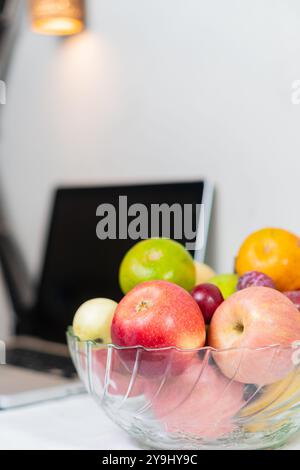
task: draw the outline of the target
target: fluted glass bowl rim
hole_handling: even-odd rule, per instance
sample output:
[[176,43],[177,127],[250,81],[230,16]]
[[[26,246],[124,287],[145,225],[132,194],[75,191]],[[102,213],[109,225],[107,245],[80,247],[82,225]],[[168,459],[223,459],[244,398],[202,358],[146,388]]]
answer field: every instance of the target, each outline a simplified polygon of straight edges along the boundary
[[284,349],[294,349],[298,347],[300,348],[300,339],[284,345],[279,343],[272,344],[258,347],[236,347],[220,349],[217,349],[210,346],[206,346],[199,348],[187,349],[181,348],[174,346],[163,347],[157,348],[152,348],[146,347],[142,345],[128,346],[120,346],[113,343],[104,343],[100,341],[94,340],[82,340],[74,334],[72,326],[69,326],[66,333],[67,337],[68,338],[80,344],[97,347],[104,349],[112,349],[129,351],[132,350],[143,350],[147,352],[174,351],[185,353],[196,353],[210,351],[217,353],[226,353],[236,351],[236,352],[241,351],[265,351],[277,348]]

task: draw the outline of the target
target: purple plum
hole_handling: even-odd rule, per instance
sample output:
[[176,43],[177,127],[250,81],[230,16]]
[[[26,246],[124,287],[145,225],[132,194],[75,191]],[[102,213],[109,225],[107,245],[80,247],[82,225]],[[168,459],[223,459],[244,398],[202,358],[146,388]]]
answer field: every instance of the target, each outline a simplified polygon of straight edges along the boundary
[[212,284],[204,283],[197,286],[192,290],[191,294],[194,299],[197,303],[202,313],[206,324],[209,324],[214,313],[217,308],[224,300],[221,292],[218,287]]
[[300,292],[299,290],[297,291],[287,291],[282,293],[287,296],[294,304],[298,309],[300,312]]
[[260,286],[267,287],[275,289],[276,288],[274,283],[272,279],[264,273],[256,271],[250,271],[248,272],[247,272],[239,278],[237,286],[237,290],[241,290],[252,286]]

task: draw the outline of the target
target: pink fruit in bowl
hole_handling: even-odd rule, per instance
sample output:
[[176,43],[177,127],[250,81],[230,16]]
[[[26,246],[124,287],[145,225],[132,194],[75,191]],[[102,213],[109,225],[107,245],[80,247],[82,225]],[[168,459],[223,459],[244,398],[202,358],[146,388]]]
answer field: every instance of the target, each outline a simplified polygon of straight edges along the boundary
[[[130,384],[131,376],[126,368],[120,359],[118,352],[114,347],[109,353],[107,348],[101,348],[97,349],[95,348],[92,352],[92,369],[94,388],[99,390],[100,394],[104,387],[106,379],[108,381],[106,385],[107,391],[110,395],[118,395],[125,396],[130,389],[129,397],[140,395],[142,393],[144,385],[142,379],[138,377],[135,379],[134,384]],[[109,364],[109,371],[107,370],[108,364],[108,353],[110,355]]]
[[224,300],[221,292],[219,288],[213,284],[204,283],[197,286],[192,290],[191,294],[194,299],[197,303],[203,315],[206,324],[209,324],[214,313],[217,308]]
[[247,272],[239,278],[237,286],[237,290],[241,290],[252,286],[260,286],[272,288],[276,288],[274,283],[272,279],[270,277],[263,273],[258,271],[250,271],[248,272]]
[[[168,432],[190,433],[203,438],[216,438],[234,431],[234,424],[232,419],[244,404],[243,393],[244,388],[243,384],[229,380],[220,372],[216,366],[210,364],[207,357],[200,359],[196,356],[180,376],[166,377],[162,386],[154,381],[148,380],[145,387],[145,394],[151,404],[151,408],[155,416],[164,426]],[[207,350],[206,354],[210,355],[211,351]]]
[[287,291],[282,293],[287,296],[293,303],[298,309],[300,312],[300,291],[299,290],[295,291]]
[[[111,331],[113,343],[119,346],[130,347],[141,346],[145,348],[158,349],[172,347],[183,349],[197,349],[204,345],[206,336],[204,319],[198,305],[187,291],[175,284],[165,281],[148,281],[138,285],[128,293],[119,303],[113,318]],[[170,356],[163,351],[148,353],[142,350],[139,360],[139,374],[164,373]],[[136,351],[127,351],[121,350],[120,354],[131,370],[136,360]],[[179,353],[178,358],[185,356]],[[183,362],[180,358],[177,362]]]
[[[226,376],[240,382],[262,385],[274,382],[283,378],[293,368],[291,343],[300,339],[300,315],[298,310],[288,298],[277,290],[266,287],[250,287],[235,293],[218,307],[212,319],[209,332],[209,345],[217,349],[236,348],[225,352],[215,352],[213,356],[217,364]],[[280,347],[266,347],[272,345],[280,345]]]
[[[79,350],[78,354],[79,368],[81,372],[81,378],[88,390],[89,385],[88,374],[88,368],[92,376],[93,385],[96,392],[100,393],[105,383],[108,352],[108,349],[94,346],[90,354],[90,365],[88,365],[87,357],[88,355],[84,347],[84,343],[79,343]],[[110,365],[109,380],[106,385],[108,393],[114,395],[125,395],[129,385],[128,373],[114,349],[112,353],[110,360]],[[134,391],[131,393],[131,397],[134,393],[136,395],[141,393],[141,389],[140,384],[136,381]]]

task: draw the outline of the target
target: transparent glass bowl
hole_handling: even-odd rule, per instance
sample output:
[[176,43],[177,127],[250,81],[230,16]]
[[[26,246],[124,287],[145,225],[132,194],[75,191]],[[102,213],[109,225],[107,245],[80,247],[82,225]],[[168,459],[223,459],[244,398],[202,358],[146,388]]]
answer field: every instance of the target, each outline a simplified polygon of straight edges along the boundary
[[296,342],[287,348],[275,345],[257,349],[235,349],[218,351],[207,347],[196,350],[179,350],[175,348],[147,349],[142,347],[126,348],[96,343],[90,341],[82,342],[72,334],[71,328],[67,334],[70,352],[78,373],[86,388],[112,420],[145,446],[157,449],[250,449],[276,448],[285,443],[300,427],[300,343]]

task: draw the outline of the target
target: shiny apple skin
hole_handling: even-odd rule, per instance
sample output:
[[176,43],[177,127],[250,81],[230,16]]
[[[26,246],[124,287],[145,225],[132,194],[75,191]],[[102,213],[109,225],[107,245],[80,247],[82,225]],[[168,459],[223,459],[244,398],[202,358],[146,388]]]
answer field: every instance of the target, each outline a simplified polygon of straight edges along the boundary
[[204,283],[197,286],[192,290],[191,294],[194,299],[197,303],[203,315],[206,324],[209,324],[216,310],[219,306],[224,300],[224,299],[220,290],[217,286],[208,283]]
[[[208,344],[216,349],[243,348],[224,352],[216,352],[214,358],[224,374],[228,377],[241,382],[262,385],[280,380],[290,371],[293,366],[291,358],[292,353],[291,344],[296,340],[300,340],[300,315],[298,310],[288,298],[280,292],[268,287],[250,287],[235,293],[218,307],[212,319],[209,331]],[[255,349],[276,344],[282,345],[281,350],[274,355],[274,348],[269,348],[264,351]]]
[[[119,346],[130,347],[140,346],[151,349],[174,347],[181,349],[193,350],[204,346],[206,334],[203,316],[197,304],[188,292],[177,285],[164,281],[149,281],[138,285],[133,289],[120,301],[113,317],[111,333],[113,343]],[[159,350],[158,352],[141,350],[139,357],[139,372],[147,374],[165,373],[169,363],[180,365],[179,371],[189,357],[189,353],[178,351],[163,351]],[[132,350],[119,352],[131,370],[134,363],[137,359],[137,352]],[[173,359],[176,354],[178,360]]]

